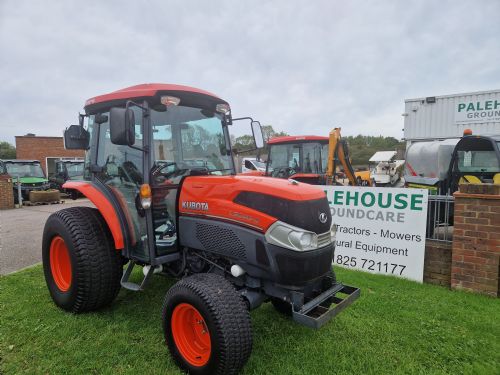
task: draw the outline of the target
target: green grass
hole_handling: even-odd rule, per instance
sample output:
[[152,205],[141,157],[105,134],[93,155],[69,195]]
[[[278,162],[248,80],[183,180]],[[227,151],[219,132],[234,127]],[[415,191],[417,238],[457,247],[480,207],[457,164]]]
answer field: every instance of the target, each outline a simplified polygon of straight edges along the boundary
[[[252,355],[244,370],[245,374],[386,374],[394,373],[417,374],[500,374],[500,300],[394,278],[338,269],[338,278],[346,283],[362,287],[362,297],[335,319],[317,331],[300,326],[275,312],[270,304],[265,304],[253,312],[254,346]],[[160,309],[164,294],[173,281],[156,276],[145,292],[137,293],[122,290],[112,306],[96,313],[73,315],[62,311],[53,304],[45,286],[41,266],[0,278],[0,374],[175,374],[180,373],[171,360],[163,342],[160,321]]]

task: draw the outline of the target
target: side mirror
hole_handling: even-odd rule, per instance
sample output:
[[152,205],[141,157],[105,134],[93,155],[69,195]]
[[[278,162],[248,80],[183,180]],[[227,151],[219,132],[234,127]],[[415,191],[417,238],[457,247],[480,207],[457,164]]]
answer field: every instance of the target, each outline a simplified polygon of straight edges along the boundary
[[129,108],[119,108],[115,107],[110,109],[110,137],[113,144],[130,146],[134,145],[135,141],[135,116],[133,110]]
[[83,126],[77,125],[70,125],[64,132],[64,145],[65,149],[70,150],[87,150],[89,146],[90,135],[88,131],[83,128]]
[[256,148],[260,148],[264,147],[264,138],[260,122],[256,121],[252,121],[251,124],[254,139],[256,147]]

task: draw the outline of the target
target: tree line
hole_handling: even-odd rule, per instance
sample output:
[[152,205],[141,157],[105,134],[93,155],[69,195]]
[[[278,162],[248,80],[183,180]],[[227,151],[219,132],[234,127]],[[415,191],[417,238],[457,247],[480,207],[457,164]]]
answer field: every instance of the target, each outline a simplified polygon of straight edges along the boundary
[[393,137],[356,135],[358,136],[352,136],[342,137],[346,139],[349,147],[349,152],[352,164],[357,166],[360,165],[368,165],[370,157],[377,151],[397,151],[400,158],[404,158],[404,153],[406,146],[405,141],[400,141]]
[[16,148],[8,142],[2,141],[0,143],[0,159],[15,159],[16,157]]

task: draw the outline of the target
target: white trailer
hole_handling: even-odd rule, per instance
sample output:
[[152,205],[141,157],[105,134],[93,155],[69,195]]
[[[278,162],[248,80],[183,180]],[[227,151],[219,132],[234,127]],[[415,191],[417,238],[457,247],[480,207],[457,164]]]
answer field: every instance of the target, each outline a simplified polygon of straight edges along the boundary
[[473,134],[487,136],[500,136],[500,90],[494,90],[450,95],[425,97],[405,100],[404,125],[404,137],[407,141],[407,146],[417,141],[446,139],[462,137],[465,129],[471,129]]

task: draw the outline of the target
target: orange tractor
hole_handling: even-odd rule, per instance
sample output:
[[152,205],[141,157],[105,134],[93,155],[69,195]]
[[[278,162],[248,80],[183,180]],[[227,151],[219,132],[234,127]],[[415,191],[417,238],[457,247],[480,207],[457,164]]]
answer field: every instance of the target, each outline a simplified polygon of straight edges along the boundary
[[[143,84],[88,99],[79,125],[71,125],[64,133],[66,149],[86,149],[84,181],[69,181],[64,184],[65,189],[76,190],[93,202],[96,208],[78,207],[58,211],[47,219],[43,236],[43,266],[47,285],[54,302],[63,309],[76,313],[96,310],[113,302],[121,287],[134,291],[143,290],[153,274],[163,274],[180,280],[166,292],[162,312],[162,324],[165,340],[172,357],[181,368],[193,374],[222,374],[239,372],[249,357],[252,347],[252,332],[249,311],[268,301],[299,323],[318,328],[359,297],[360,290],[337,282],[331,265],[334,251],[332,223],[328,202],[324,192],[305,184],[262,177],[236,175],[228,131],[236,119],[232,119],[229,104],[211,93],[191,87],[165,84]],[[250,123],[256,147],[264,147],[262,131],[258,122]],[[144,276],[140,284],[130,280],[133,268],[142,265]]]
[[345,175],[352,186],[371,186],[370,171],[354,171],[350,161],[347,142],[341,138],[340,128],[335,128],[330,132],[329,137],[319,136],[286,136],[273,138],[268,141],[269,151],[268,160],[266,166],[266,172],[260,174],[274,177],[291,179],[301,182],[317,185],[331,185],[340,184],[337,175],[337,167],[342,166]]

